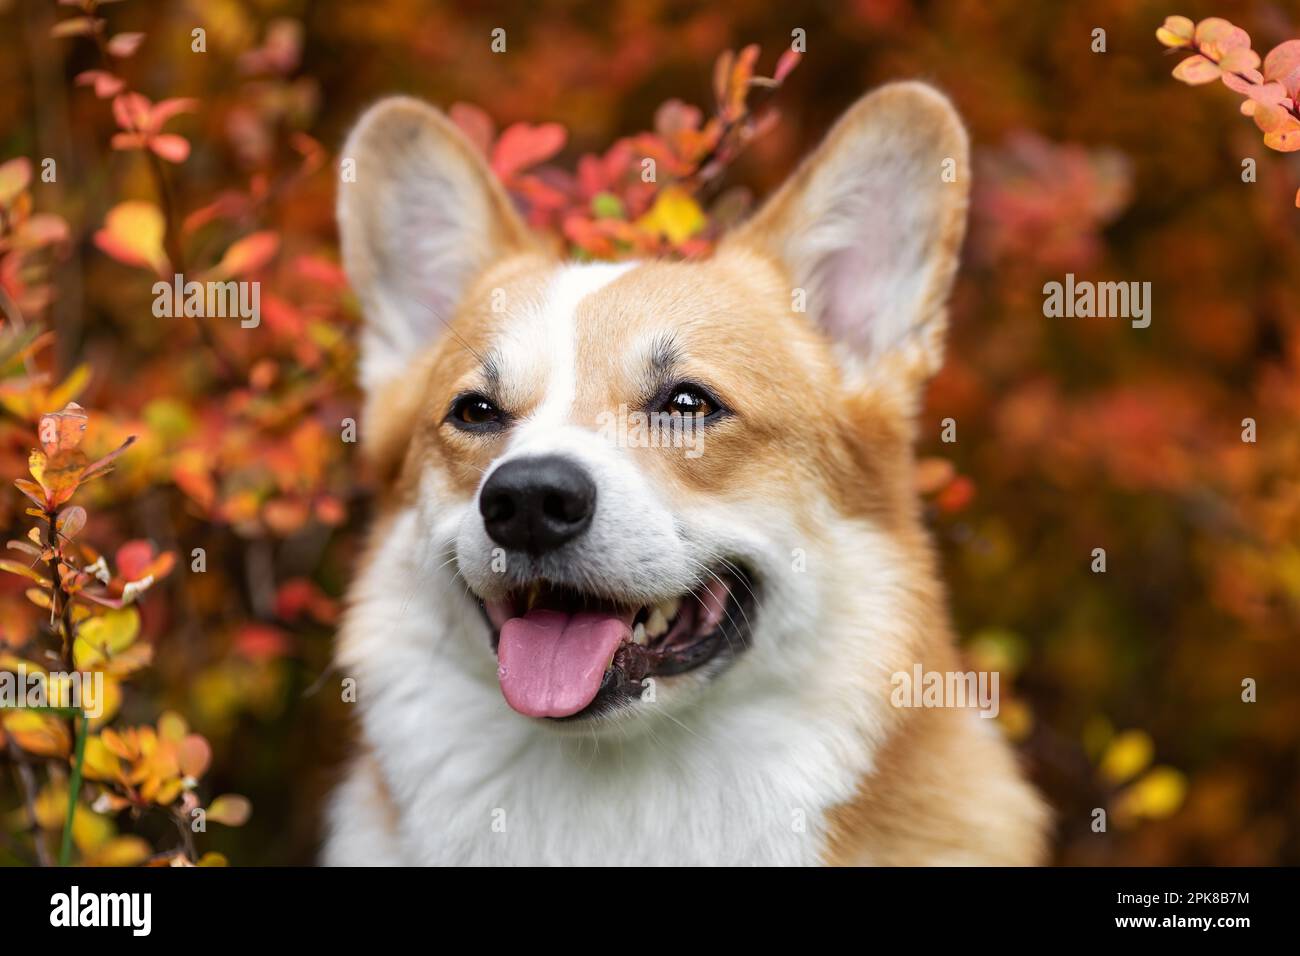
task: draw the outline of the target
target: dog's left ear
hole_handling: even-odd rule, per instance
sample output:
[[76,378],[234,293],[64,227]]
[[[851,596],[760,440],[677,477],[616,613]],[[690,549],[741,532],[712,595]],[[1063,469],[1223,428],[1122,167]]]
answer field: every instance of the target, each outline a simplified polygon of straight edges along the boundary
[[756,215],[723,242],[723,251],[740,246],[774,258],[788,270],[792,284],[790,308],[798,309],[801,288],[808,313],[838,347],[851,378],[886,361],[915,381],[935,373],[942,362],[947,297],[956,269],[965,226],[969,188],[968,137],[948,98],[926,84],[906,82],[886,85],[862,98],[837,122],[824,141]]

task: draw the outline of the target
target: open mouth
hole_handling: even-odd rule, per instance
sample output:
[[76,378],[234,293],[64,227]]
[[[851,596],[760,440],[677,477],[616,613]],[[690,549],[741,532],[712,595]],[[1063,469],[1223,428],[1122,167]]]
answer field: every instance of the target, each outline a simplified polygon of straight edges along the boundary
[[556,719],[593,716],[621,700],[640,696],[645,678],[683,674],[726,655],[734,655],[748,645],[755,593],[749,575],[731,566],[712,572],[708,579],[690,592],[649,605],[624,604],[540,581],[501,600],[480,602],[493,630],[501,689],[509,705],[523,715]]

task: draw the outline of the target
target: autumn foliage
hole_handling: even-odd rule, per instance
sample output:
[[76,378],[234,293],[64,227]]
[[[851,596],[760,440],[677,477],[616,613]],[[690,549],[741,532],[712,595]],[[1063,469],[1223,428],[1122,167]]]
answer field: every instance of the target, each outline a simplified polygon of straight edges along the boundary
[[[1221,18],[1209,18],[1196,23],[1183,16],[1170,16],[1157,31],[1157,39],[1168,48],[1192,52],[1174,68],[1173,76],[1189,85],[1199,85],[1219,80],[1229,89],[1245,97],[1240,108],[1242,114],[1251,117],[1264,136],[1265,145],[1280,152],[1293,152],[1300,149],[1300,39],[1286,40],[1263,57],[1251,48],[1251,39],[1246,31]],[[1296,191],[1296,205],[1300,208],[1300,190]]]

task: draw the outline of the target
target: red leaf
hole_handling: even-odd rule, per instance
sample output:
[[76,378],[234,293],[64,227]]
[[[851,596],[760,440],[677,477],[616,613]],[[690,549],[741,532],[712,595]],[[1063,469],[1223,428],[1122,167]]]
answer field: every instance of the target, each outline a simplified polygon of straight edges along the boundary
[[184,137],[174,134],[160,134],[148,140],[149,148],[156,154],[167,161],[178,164],[185,161],[188,157],[190,152],[190,144]]
[[1280,82],[1291,98],[1300,98],[1300,39],[1292,39],[1281,44],[1268,53],[1263,62],[1263,75],[1267,80]]
[[75,79],[76,84],[80,86],[93,86],[95,95],[102,100],[116,95],[125,88],[125,82],[120,78],[105,70],[87,70],[77,75]]
[[282,657],[291,650],[291,642],[288,635],[280,629],[266,624],[252,623],[244,626],[237,635],[234,641],[234,648],[236,652],[252,660],[266,660]]
[[152,107],[151,102],[141,94],[129,91],[114,98],[112,106],[112,110],[115,120],[121,128],[130,132],[147,132],[150,128],[148,124]]
[[125,32],[113,36],[107,43],[106,47],[109,54],[115,57],[124,58],[132,56],[137,50],[146,36],[141,32]]
[[526,123],[515,123],[503,131],[493,150],[491,164],[493,170],[500,179],[507,181],[523,170],[551,158],[563,148],[567,137],[564,127],[557,123],[547,123],[534,126]]
[[138,580],[144,576],[149,565],[154,559],[154,546],[149,540],[136,539],[127,542],[120,547],[115,556],[115,565],[120,576],[128,580]]
[[782,83],[799,63],[801,59],[802,54],[792,49],[788,49],[781,55],[772,79],[778,84]]
[[192,98],[171,98],[160,102],[153,106],[150,112],[151,129],[160,130],[164,124],[176,115],[196,111],[199,105],[199,100]]

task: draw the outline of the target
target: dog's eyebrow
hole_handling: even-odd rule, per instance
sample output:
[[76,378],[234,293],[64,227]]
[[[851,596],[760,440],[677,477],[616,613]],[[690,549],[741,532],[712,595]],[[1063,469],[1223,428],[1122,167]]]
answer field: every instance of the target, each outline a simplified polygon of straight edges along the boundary
[[650,343],[645,357],[645,378],[639,405],[649,405],[657,395],[677,377],[677,369],[682,356],[681,348],[672,332],[658,334]]
[[674,335],[670,333],[665,333],[655,337],[650,346],[647,363],[652,380],[660,384],[671,377],[681,357],[681,350]]
[[496,350],[490,350],[481,359],[481,370],[486,390],[492,394],[499,393],[501,382],[501,367],[499,355]]

